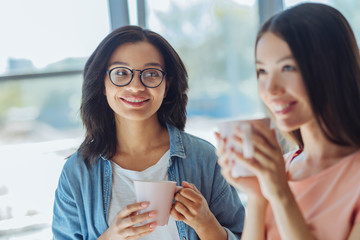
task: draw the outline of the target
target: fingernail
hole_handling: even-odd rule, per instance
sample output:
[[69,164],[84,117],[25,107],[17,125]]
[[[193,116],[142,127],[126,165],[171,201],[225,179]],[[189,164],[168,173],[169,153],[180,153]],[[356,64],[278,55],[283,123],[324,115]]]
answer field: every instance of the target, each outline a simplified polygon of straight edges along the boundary
[[155,223],[151,223],[150,225],[150,229],[154,229],[155,228],[157,224]]
[[141,205],[141,207],[146,207],[150,204],[147,202],[142,202]]
[[149,217],[153,217],[156,216],[156,212],[154,211],[153,211],[149,213]]

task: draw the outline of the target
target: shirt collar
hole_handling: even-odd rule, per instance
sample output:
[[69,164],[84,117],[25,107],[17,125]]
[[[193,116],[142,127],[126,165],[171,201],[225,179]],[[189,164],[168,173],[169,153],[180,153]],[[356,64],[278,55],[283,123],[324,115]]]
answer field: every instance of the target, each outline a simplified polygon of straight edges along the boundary
[[169,133],[170,141],[170,157],[176,156],[182,158],[186,158],[181,131],[175,127],[167,123],[166,124]]

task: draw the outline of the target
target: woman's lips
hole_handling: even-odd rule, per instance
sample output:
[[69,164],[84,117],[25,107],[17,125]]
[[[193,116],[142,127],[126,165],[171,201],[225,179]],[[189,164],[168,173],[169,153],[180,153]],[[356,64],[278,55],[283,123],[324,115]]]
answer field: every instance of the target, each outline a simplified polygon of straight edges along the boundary
[[279,115],[280,114],[285,114],[291,111],[293,107],[296,103],[295,101],[293,102],[286,103],[280,104],[274,104],[273,103],[272,110],[274,113]]
[[145,103],[149,101],[149,99],[141,98],[120,98],[122,101],[128,105],[135,107],[139,107],[144,105]]

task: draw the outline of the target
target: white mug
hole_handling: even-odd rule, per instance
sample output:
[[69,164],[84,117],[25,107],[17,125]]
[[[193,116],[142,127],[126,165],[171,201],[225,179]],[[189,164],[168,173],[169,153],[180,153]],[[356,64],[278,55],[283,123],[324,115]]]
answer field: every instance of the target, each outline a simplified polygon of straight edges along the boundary
[[[261,121],[266,125],[270,127],[270,118],[255,118],[251,119],[239,119],[222,121],[217,124],[219,132],[222,138],[227,138],[227,143],[225,147],[225,151],[228,152],[233,148],[237,151],[243,153],[243,156],[247,159],[252,159],[254,152],[254,147],[252,139],[252,129],[250,123],[255,122]],[[233,166],[231,170],[231,174],[233,178],[242,177],[253,176],[254,174],[243,166],[239,161],[237,161],[235,155],[231,155],[229,160]],[[233,138],[235,132],[238,126],[243,134],[243,141],[242,148],[237,147],[234,143]]]

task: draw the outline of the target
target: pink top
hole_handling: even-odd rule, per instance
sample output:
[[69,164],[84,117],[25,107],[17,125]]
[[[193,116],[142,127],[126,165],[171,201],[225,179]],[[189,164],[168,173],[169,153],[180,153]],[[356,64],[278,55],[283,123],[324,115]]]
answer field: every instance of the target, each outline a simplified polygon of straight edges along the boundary
[[[317,239],[323,240],[338,240],[347,239],[354,223],[360,221],[360,151],[358,151],[343,159],[343,160],[313,176],[299,181],[289,181],[289,185],[294,195],[303,215],[311,230]],[[266,239],[270,240],[281,239],[272,213],[271,206],[267,211],[265,220],[267,235]],[[291,155],[286,162],[290,163],[296,153]]]

